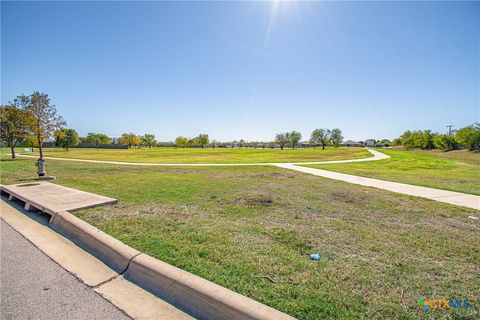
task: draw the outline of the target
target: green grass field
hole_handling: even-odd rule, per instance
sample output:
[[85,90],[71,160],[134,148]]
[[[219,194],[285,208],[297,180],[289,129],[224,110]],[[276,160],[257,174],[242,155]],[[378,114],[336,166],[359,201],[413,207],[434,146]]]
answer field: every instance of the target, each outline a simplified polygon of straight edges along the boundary
[[466,151],[445,152],[435,151],[411,151],[389,150],[381,149],[380,151],[391,156],[391,158],[386,160],[358,163],[307,165],[305,166],[362,176],[379,179],[422,186],[480,195],[480,153],[474,153]]
[[462,162],[478,165],[480,165],[480,152],[473,152],[465,150],[457,150],[453,151],[445,152],[438,150],[413,150],[409,151],[415,154],[431,156],[446,159]]
[[[249,163],[258,162],[262,163],[271,162],[300,162],[350,159],[370,157],[371,155],[368,151],[362,148],[327,148],[326,150],[307,148],[293,150],[289,149],[280,150],[278,149],[245,149],[208,148],[204,149],[198,148],[188,148],[184,149],[180,148],[149,148],[123,150],[101,149],[89,149],[73,148],[68,151],[58,148],[46,148],[44,156],[82,159],[120,161],[128,162],[171,163]],[[18,151],[24,151],[20,147]]]
[[[480,224],[468,215],[478,215],[478,211],[331,180],[269,166],[239,167],[133,167],[48,160],[47,165],[48,172],[57,177],[56,183],[120,199],[117,205],[77,212],[79,217],[139,250],[301,319],[416,319],[425,315],[415,307],[418,299],[468,299],[475,309],[438,311],[427,316],[438,318],[475,319],[479,302],[480,282],[478,277],[480,272]],[[1,183],[8,184],[26,181],[34,175],[33,158],[1,161]],[[310,261],[307,254],[318,251],[322,257],[320,261]],[[283,282],[272,284],[264,275]]]

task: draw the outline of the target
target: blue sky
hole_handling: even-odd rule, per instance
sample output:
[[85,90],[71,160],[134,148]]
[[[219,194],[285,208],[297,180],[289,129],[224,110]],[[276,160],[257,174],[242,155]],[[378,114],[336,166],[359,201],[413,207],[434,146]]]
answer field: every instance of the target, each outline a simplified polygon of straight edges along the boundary
[[218,140],[272,140],[276,132],[298,130],[307,140],[312,129],[340,127],[346,139],[394,138],[407,129],[430,129],[444,133],[449,123],[457,128],[480,120],[480,3],[474,2],[10,2],[1,1],[1,102],[5,103],[22,93],[29,94],[35,90],[47,92],[69,125],[83,135],[89,132],[103,132],[115,137],[130,131],[140,134],[152,132],[163,142],[182,135],[191,137],[203,132]]

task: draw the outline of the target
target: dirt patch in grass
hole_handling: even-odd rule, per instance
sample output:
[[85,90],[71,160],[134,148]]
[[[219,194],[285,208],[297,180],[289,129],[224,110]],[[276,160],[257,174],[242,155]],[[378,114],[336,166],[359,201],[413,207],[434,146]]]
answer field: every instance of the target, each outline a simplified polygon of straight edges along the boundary
[[334,192],[331,194],[333,199],[337,201],[341,201],[347,203],[359,203],[363,202],[364,198],[354,193],[338,192]]
[[260,195],[256,195],[241,197],[237,198],[236,201],[251,206],[269,206],[273,204],[274,202],[274,198],[272,195],[268,195],[258,194]]
[[209,198],[216,201],[220,205],[228,205],[238,207],[255,207],[253,206],[268,207],[274,205],[275,201],[275,197],[270,194],[241,194],[233,197],[231,196],[222,196],[218,197],[215,195],[211,195]]
[[270,178],[290,178],[292,179],[296,177],[296,175],[287,171],[283,172],[272,172],[257,174],[252,175],[253,177]]

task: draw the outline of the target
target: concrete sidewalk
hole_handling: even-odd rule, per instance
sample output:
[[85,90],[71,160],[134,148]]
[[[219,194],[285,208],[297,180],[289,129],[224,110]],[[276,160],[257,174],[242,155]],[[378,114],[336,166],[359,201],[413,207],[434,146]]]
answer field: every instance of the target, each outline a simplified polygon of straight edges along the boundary
[[480,210],[480,196],[473,195],[462,193],[431,188],[412,185],[393,182],[369,178],[335,172],[319,169],[299,166],[292,164],[278,164],[275,166],[283,168],[297,171],[327,178],[365,186],[373,187],[398,193],[425,198],[436,201],[462,206],[474,209]]

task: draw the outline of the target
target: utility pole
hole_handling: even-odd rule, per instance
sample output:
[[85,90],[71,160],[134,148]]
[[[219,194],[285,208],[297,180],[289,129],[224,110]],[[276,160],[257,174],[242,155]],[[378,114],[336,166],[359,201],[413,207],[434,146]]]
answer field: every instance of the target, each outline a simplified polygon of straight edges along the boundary
[[451,135],[452,133],[452,127],[454,127],[454,125],[449,125],[445,126],[448,128],[448,134]]

